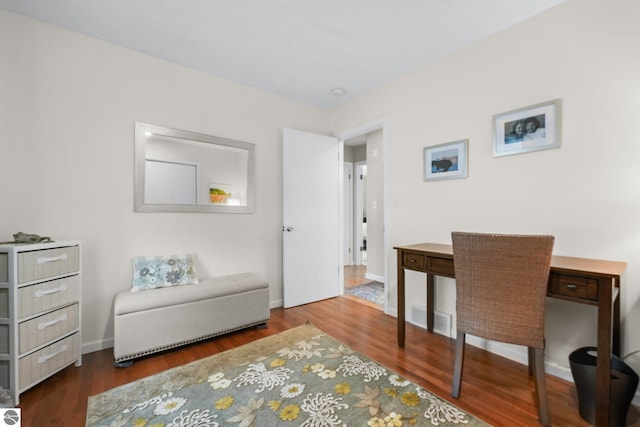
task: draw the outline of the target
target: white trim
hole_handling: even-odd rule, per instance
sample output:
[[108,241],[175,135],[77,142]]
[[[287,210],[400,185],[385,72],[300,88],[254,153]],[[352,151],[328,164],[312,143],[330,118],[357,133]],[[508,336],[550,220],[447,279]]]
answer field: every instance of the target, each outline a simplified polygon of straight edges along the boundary
[[354,260],[354,265],[363,265],[362,256],[362,251],[361,249],[364,238],[362,231],[363,226],[362,226],[364,217],[363,214],[366,201],[365,201],[363,196],[365,191],[364,184],[364,180],[360,177],[362,174],[362,168],[367,166],[367,161],[359,161],[354,163],[354,176],[358,176],[354,181],[355,192],[354,196],[355,200],[355,211],[351,218],[353,222],[354,233],[353,234]]
[[382,276],[377,275],[373,274],[365,273],[365,278],[369,280],[376,281],[382,283],[384,283],[384,277]]
[[[343,162],[343,170],[349,174],[351,178],[351,180],[346,176],[343,177],[343,187],[347,192],[344,196],[345,204],[343,207],[344,216],[343,221],[344,230],[343,241],[349,241],[349,247],[344,249],[350,249],[350,253],[346,254],[343,253],[343,265],[349,266],[354,264],[354,257],[355,253],[354,240],[353,214],[354,196],[354,183],[353,179],[354,175],[354,162]],[[345,185],[348,181],[349,185]]]
[[340,242],[339,248],[337,256],[338,260],[338,268],[339,282],[338,295],[342,295],[344,292],[344,256],[343,252],[344,246],[344,186],[344,140],[338,137],[338,161],[340,166],[338,168],[338,190],[339,194],[338,201],[339,216],[338,221],[338,230]]

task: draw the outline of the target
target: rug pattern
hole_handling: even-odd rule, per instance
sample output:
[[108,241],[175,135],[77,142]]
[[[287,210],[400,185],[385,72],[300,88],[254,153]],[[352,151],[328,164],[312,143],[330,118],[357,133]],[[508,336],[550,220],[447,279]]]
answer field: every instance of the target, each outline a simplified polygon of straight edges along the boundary
[[454,425],[483,426],[487,424],[358,353],[309,324],[282,333],[136,381],[89,398],[86,426],[187,427],[248,426],[269,426],[284,425],[314,427],[369,426],[379,427],[416,425],[421,426],[450,426]]
[[359,298],[367,300],[380,305],[384,305],[384,284],[376,281],[372,281],[367,283],[356,286],[350,288],[346,288],[344,292],[347,294],[355,296]]

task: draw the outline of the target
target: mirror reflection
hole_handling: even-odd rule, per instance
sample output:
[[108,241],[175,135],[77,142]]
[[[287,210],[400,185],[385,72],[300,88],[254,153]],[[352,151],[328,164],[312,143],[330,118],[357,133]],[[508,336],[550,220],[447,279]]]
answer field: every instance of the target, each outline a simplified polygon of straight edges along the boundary
[[172,129],[144,123],[136,123],[135,136],[135,211],[143,212],[253,212],[254,144],[207,135]]

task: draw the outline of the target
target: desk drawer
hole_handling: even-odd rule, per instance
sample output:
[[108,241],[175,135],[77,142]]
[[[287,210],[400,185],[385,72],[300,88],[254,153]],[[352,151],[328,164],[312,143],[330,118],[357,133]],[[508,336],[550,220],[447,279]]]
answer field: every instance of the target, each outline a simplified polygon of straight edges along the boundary
[[570,297],[578,299],[583,299],[593,301],[598,301],[598,284],[597,280],[567,275],[560,275],[552,274],[550,278],[550,293],[556,295],[564,297]]
[[403,267],[408,269],[420,271],[425,271],[425,258],[423,255],[408,253],[403,253]]
[[454,277],[454,263],[452,259],[441,258],[429,257],[427,260],[427,270],[432,272],[437,275],[448,277]]

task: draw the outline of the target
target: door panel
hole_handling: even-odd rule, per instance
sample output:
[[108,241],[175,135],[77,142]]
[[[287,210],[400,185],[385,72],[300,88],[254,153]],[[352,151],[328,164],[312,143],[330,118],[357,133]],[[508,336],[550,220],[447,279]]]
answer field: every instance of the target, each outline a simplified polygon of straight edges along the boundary
[[336,138],[288,129],[283,129],[283,295],[285,308],[304,304],[332,297],[338,296],[340,290],[341,248],[343,237],[340,228],[340,222],[342,190],[341,186],[342,168],[342,143]]

